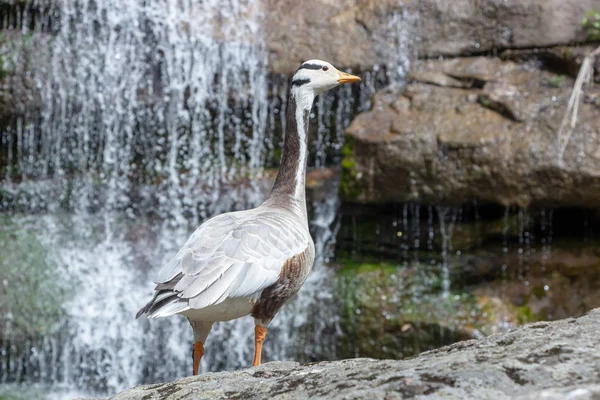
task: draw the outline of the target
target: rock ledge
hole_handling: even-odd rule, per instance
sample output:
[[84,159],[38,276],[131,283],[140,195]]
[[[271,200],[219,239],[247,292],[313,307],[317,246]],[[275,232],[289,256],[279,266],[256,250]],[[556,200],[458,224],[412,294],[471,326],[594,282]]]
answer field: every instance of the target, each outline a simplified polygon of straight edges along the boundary
[[293,399],[316,398],[339,399],[438,399],[597,399],[600,394],[600,344],[598,333],[600,322],[600,308],[579,317],[553,322],[540,322],[523,326],[504,334],[491,336],[483,339],[460,342],[404,360],[385,360],[357,359],[301,365],[293,362],[269,362],[258,367],[232,372],[209,373],[168,383],[137,387],[118,394],[113,400],[188,399]]

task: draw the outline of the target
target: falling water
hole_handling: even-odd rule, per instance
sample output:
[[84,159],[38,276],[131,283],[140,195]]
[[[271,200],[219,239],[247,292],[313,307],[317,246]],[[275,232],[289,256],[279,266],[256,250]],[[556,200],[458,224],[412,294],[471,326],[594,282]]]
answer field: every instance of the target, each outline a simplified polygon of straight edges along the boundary
[[[169,380],[189,374],[191,331],[184,317],[153,321],[132,319],[151,294],[153,276],[202,220],[222,212],[255,206],[263,199],[270,181],[263,176],[263,168],[274,158],[282,138],[275,133],[284,130],[287,78],[267,80],[267,55],[260,24],[262,9],[259,1],[196,2],[136,1],[115,3],[108,0],[64,0],[47,9],[33,29],[48,40],[32,73],[42,101],[0,133],[0,142],[10,157],[4,178],[1,211],[10,211],[16,226],[30,226],[36,240],[48,251],[44,255],[55,267],[65,297],[63,319],[37,343],[11,338],[9,328],[1,330],[0,381],[49,385],[52,392],[107,394],[138,384]],[[337,185],[332,184],[327,193],[312,201],[311,226],[317,252],[314,270],[300,294],[275,318],[264,350],[266,359],[319,359],[335,357],[336,317],[329,285],[331,271],[325,267],[331,257],[337,229]],[[402,67],[394,71],[394,78],[407,67],[406,38],[393,37],[390,52],[394,60],[367,73],[358,94],[349,85],[320,98],[310,124],[317,125],[311,164],[318,167],[339,164],[344,131],[356,110],[368,110],[373,92],[387,79],[384,72],[400,59]],[[247,367],[252,354],[251,318],[216,325],[207,342],[203,371]],[[406,31],[398,29],[385,35],[408,35]],[[29,34],[29,26],[23,23],[22,34]]]
[[501,267],[501,273],[503,288],[506,286],[507,280],[508,265],[509,265],[508,245],[510,226],[509,216],[510,216],[510,206],[505,206],[503,218],[502,239],[502,243],[503,263]]
[[[49,383],[58,389],[108,393],[143,382],[152,382],[186,375],[189,369],[189,327],[181,317],[153,323],[133,320],[136,311],[150,297],[152,276],[200,221],[219,212],[256,205],[262,198],[265,187],[261,180],[268,109],[266,55],[259,24],[260,3],[230,1],[225,8],[221,2],[159,2],[63,1],[49,12],[58,21],[52,25],[48,59],[37,63],[46,66],[35,73],[42,97],[39,119],[21,120],[6,135],[17,139],[8,146],[22,174],[8,177],[3,187],[10,207],[44,212],[35,218],[39,227],[37,237],[58,267],[58,274],[66,289],[65,319],[55,334],[48,334],[40,344],[16,343],[5,353],[3,380]],[[230,339],[220,346],[237,349],[238,357],[233,363],[225,352],[208,366],[212,368],[234,368],[245,363],[243,348],[236,341],[243,330],[234,325]],[[23,226],[30,217],[16,215]]]
[[448,298],[450,291],[450,280],[449,257],[449,253],[452,249],[452,235],[457,216],[457,210],[449,207],[438,206],[437,211],[439,222],[439,228],[442,241],[441,247],[442,251],[441,272],[442,270],[442,294],[443,298]]

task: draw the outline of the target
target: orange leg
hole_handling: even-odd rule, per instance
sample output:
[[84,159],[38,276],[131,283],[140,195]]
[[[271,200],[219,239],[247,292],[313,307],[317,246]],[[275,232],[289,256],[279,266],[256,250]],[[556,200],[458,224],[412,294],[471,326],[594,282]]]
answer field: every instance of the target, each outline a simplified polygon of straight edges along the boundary
[[261,365],[261,360],[262,346],[266,336],[267,328],[262,326],[256,325],[255,328],[255,352],[253,366]]
[[202,357],[204,354],[204,347],[202,341],[198,341],[194,343],[193,348],[193,375],[197,375],[198,373],[200,361]]

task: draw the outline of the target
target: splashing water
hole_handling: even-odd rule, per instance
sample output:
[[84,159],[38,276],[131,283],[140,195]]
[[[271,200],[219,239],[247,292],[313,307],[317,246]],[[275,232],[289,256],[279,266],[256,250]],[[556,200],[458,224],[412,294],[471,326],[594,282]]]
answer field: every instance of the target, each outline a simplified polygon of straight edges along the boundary
[[[56,250],[50,256],[58,266],[60,279],[68,285],[65,320],[57,337],[47,336],[31,356],[18,356],[13,348],[3,379],[16,378],[21,365],[26,365],[25,381],[50,383],[58,387],[109,393],[143,382],[152,382],[186,375],[189,369],[188,326],[183,317],[152,323],[132,320],[136,310],[149,298],[152,277],[198,222],[217,213],[256,205],[264,197],[261,182],[267,114],[266,53],[257,19],[260,13],[259,3],[230,1],[225,8],[221,2],[115,2],[107,1],[64,1],[49,13],[61,21],[53,29],[46,69],[37,76],[42,98],[39,122],[17,123],[16,163],[26,172],[3,187],[16,203],[52,213],[36,217],[42,232],[37,236],[45,248]],[[236,367],[241,363],[229,361],[225,356],[211,368]],[[222,347],[237,348],[232,339]]]
[[[50,7],[36,29],[51,35],[34,79],[41,92],[41,108],[17,119],[13,129],[0,133],[11,154],[9,164],[18,165],[18,173],[8,168],[2,190],[16,226],[35,225],[35,237],[48,252],[43,255],[57,265],[57,277],[65,289],[64,316],[57,328],[35,344],[1,336],[0,381],[50,384],[51,390],[102,395],[140,384],[169,380],[190,374],[191,330],[183,316],[154,321],[132,319],[136,312],[150,297],[153,277],[201,221],[219,213],[259,205],[270,183],[262,174],[270,152],[280,147],[272,132],[285,127],[287,84],[267,83],[267,53],[259,23],[262,11],[260,1],[208,1],[202,2],[81,0],[64,0]],[[337,228],[338,192],[334,183],[327,195],[312,203],[311,226],[317,253],[314,270],[295,300],[284,307],[273,323],[264,350],[266,360],[335,358],[336,315],[329,285],[331,273],[325,266],[332,255]],[[358,95],[348,85],[319,99],[312,123],[317,125],[313,165],[320,167],[339,164],[344,132],[356,110],[366,110],[384,71],[377,68],[367,74]],[[202,363],[202,371],[247,367],[253,351],[252,318],[216,324],[206,344],[207,352]],[[405,40],[392,37],[394,61],[407,65],[408,53],[400,44]],[[408,34],[394,30],[385,35]]]

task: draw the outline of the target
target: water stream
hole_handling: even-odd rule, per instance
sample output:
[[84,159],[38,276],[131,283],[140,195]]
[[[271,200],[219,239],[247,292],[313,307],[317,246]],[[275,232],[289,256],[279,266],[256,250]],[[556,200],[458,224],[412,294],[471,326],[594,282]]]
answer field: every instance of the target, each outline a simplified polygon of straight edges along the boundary
[[[190,2],[154,1],[64,0],[47,10],[33,32],[51,35],[44,65],[33,78],[40,89],[42,108],[0,132],[1,142],[9,157],[3,183],[2,211],[10,212],[12,223],[33,234],[25,240],[35,240],[47,251],[39,255],[56,267],[56,282],[64,296],[63,315],[51,329],[40,320],[41,339],[34,342],[14,336],[16,322],[8,318],[1,337],[0,381],[40,385],[58,397],[79,394],[107,395],[138,384],[169,380],[188,375],[191,368],[191,330],[183,316],[156,321],[132,319],[151,294],[153,277],[201,221],[218,213],[257,206],[271,184],[264,168],[273,162],[281,145],[288,80],[268,79],[267,55],[260,24],[261,4],[258,0]],[[325,267],[332,255],[338,224],[337,184],[332,182],[325,193],[311,202],[311,227],[317,250],[315,267],[301,293],[274,319],[264,351],[264,358],[309,360],[335,358],[335,335],[338,330],[329,284],[331,271]],[[377,84],[390,79],[400,80],[407,70],[408,53],[402,29],[395,29],[390,39],[397,50],[389,64],[367,73],[359,91],[346,87],[320,97],[311,118],[315,134],[310,168],[338,165],[343,144],[343,132],[357,110],[367,110]],[[232,322],[217,324],[208,338],[202,371],[235,369],[248,366],[253,350],[251,317]],[[397,64],[392,79],[384,71]],[[31,34],[24,23],[22,34]]]

